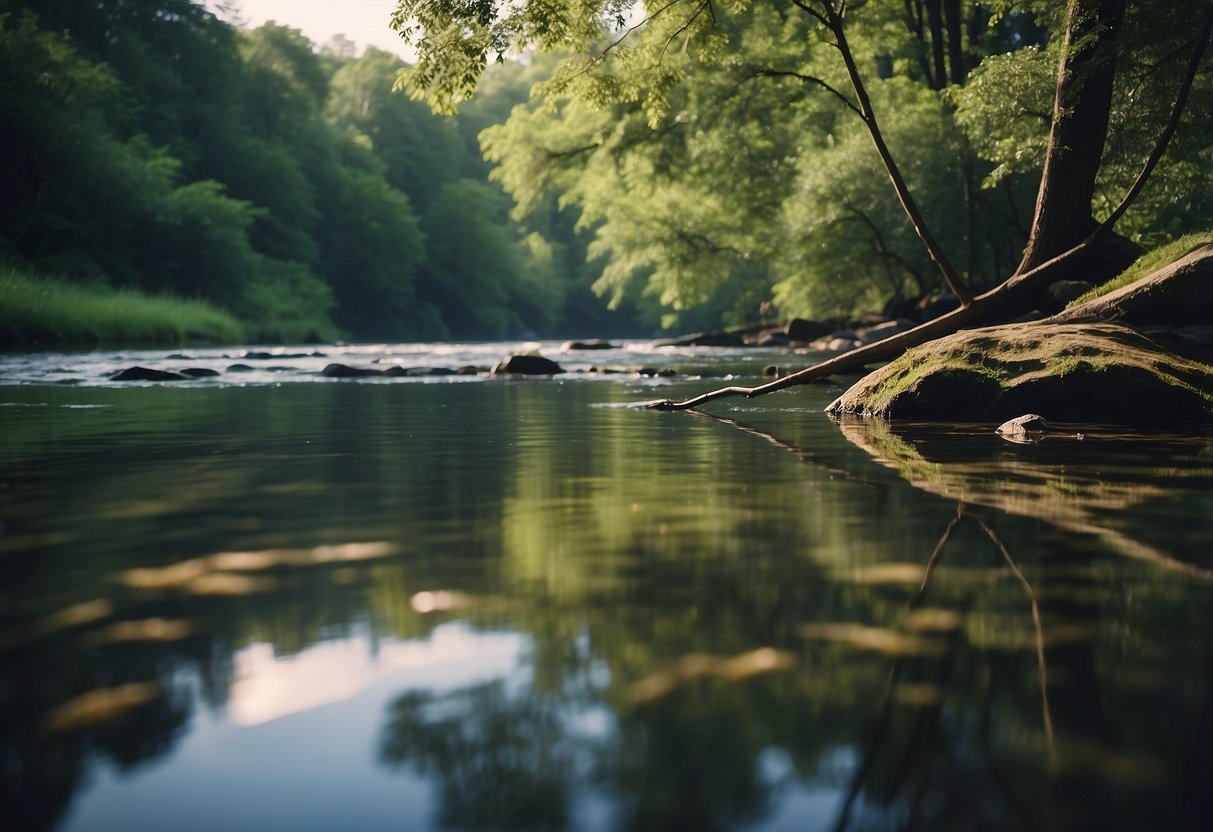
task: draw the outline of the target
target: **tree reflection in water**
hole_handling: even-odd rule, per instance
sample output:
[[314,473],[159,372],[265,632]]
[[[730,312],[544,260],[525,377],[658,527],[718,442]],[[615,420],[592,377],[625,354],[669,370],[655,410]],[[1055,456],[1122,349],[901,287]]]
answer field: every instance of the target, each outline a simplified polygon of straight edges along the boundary
[[[929,459],[899,439],[895,456],[873,454],[921,490],[946,496],[963,493],[932,552],[919,564],[878,566],[851,577],[874,595],[870,603],[846,606],[862,620],[831,623],[811,608],[795,611],[808,624],[746,622],[750,632],[799,630],[805,640],[777,646],[792,659],[767,672],[730,678],[727,657],[686,656],[638,681],[627,653],[647,637],[622,620],[588,631],[594,654],[613,671],[610,680],[595,687],[573,662],[567,677],[545,663],[544,684],[482,684],[447,696],[407,693],[394,704],[382,740],[383,760],[436,778],[442,796],[441,825],[452,829],[577,828],[576,805],[589,794],[614,807],[616,829],[736,829],[771,816],[785,788],[835,791],[833,818],[805,818],[807,829],[1202,829],[1211,817],[1207,785],[1213,762],[1210,608],[1166,611],[1166,596],[1135,597],[1133,582],[1109,577],[1108,560],[1098,547],[1070,545],[1075,534],[1096,537],[1111,550],[1202,584],[1205,567],[1105,521],[1109,512],[1162,495],[1151,482],[1110,478],[1097,487],[1060,489],[1046,468],[1012,459],[1007,467]],[[1030,516],[1047,524],[1025,552],[1015,552],[998,530],[1007,513]],[[1151,668],[1172,668],[1178,651],[1194,669],[1193,678],[1165,696],[1149,679]],[[729,422],[812,463],[843,469],[809,449],[795,447],[752,427]],[[1141,614],[1154,622],[1170,620],[1185,637],[1165,646],[1155,640],[1167,630],[1134,623]],[[581,731],[587,711],[612,714],[609,730]],[[772,753],[789,761],[790,772],[771,774]],[[577,651],[550,643],[540,649],[552,655]]]
[[[1213,605],[1205,508],[1213,481],[1207,443],[1102,439],[1015,447],[960,431],[923,433],[764,413],[780,430],[586,406],[600,396],[585,385],[502,384],[475,388],[309,388],[278,400],[267,391],[215,394],[219,431],[192,439],[198,401],[167,400],[154,428],[172,433],[150,458],[88,434],[48,434],[12,465],[21,486],[0,493],[13,533],[0,540],[7,580],[0,606],[1,823],[42,830],[70,818],[73,792],[86,804],[105,770],[134,771],[142,760],[160,760],[202,721],[243,733],[228,712],[238,656],[252,645],[283,658],[345,636],[359,644],[423,645],[445,620],[474,633],[508,633],[529,651],[505,681],[483,667],[464,688],[411,689],[372,728],[379,763],[432,784],[438,810],[423,822],[455,829],[562,828],[1057,829],[1211,828]],[[344,759],[304,731],[266,753],[266,771],[310,755],[339,770]],[[145,425],[90,411],[89,431],[133,430],[147,444]],[[36,429],[81,425],[65,410]],[[71,532],[64,531],[52,507],[73,506]],[[315,798],[352,811],[346,791]],[[82,702],[109,715],[89,723]],[[402,422],[422,441],[400,442]],[[73,730],[47,730],[58,714]],[[201,772],[197,792],[216,787]],[[193,717],[209,705],[217,720]]]

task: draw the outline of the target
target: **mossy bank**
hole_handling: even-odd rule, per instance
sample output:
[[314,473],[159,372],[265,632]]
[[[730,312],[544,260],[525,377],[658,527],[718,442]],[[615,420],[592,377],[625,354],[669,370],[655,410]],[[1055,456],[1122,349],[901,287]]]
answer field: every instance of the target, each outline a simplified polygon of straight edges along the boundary
[[900,420],[997,422],[1031,412],[1053,421],[1190,429],[1213,424],[1213,371],[1203,352],[1213,315],[1213,245],[1204,245],[1134,283],[1043,320],[962,331],[908,351],[901,358],[861,379],[829,407],[830,412]]

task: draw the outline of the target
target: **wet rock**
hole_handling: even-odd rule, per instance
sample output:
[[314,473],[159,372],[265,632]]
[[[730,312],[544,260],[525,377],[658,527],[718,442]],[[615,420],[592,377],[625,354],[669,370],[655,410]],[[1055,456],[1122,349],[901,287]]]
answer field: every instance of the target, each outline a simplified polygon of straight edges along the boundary
[[1038,441],[1049,428],[1048,422],[1042,417],[1036,414],[1026,414],[1005,422],[996,429],[996,433],[1009,441],[1025,443]]
[[520,354],[507,357],[492,368],[491,374],[550,375],[559,374],[564,372],[563,368],[555,362],[542,356],[530,354]]
[[230,365],[226,368],[226,372],[232,373],[253,372],[256,370],[252,366],[245,364],[239,363],[237,364]]
[[777,378],[782,375],[781,370],[778,365],[769,365],[764,367],[762,373],[763,377],[772,378]]
[[788,346],[792,341],[787,334],[781,331],[767,331],[759,334],[755,341],[755,345],[761,347]]
[[466,365],[460,367],[455,370],[456,375],[464,376],[484,374],[490,372],[490,368],[488,367],[471,365]]
[[861,343],[852,332],[845,330],[816,340],[809,345],[810,349],[826,352],[844,352],[849,351],[861,345]]
[[617,349],[618,345],[603,339],[589,339],[587,340],[572,340],[564,342],[561,346],[561,350],[566,352],[571,351],[596,350]]
[[639,376],[646,377],[661,377],[666,378],[673,377],[678,374],[672,368],[667,368],[641,367],[636,372]]
[[179,373],[135,366],[118,372],[109,377],[114,381],[168,381],[183,380],[188,377]]
[[179,372],[183,375],[194,378],[211,377],[220,376],[219,372],[215,370],[207,368],[192,367],[183,369]]
[[423,377],[442,377],[452,375],[457,372],[453,369],[441,367],[413,367],[393,366],[387,368],[380,372],[381,375],[392,377],[406,377],[410,378]]
[[357,368],[338,363],[332,363],[325,366],[320,375],[331,378],[361,378],[378,376],[383,375],[383,371],[363,368]]
[[834,325],[812,320],[794,318],[787,323],[786,334],[791,341],[810,342],[827,335],[836,329]]

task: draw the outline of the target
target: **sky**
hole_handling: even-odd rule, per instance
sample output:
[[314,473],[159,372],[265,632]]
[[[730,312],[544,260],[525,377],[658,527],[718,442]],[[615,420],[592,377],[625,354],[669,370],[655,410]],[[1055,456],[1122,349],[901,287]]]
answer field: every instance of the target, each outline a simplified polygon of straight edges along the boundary
[[[227,5],[238,6],[240,18],[252,29],[270,20],[298,29],[316,45],[322,45],[335,34],[342,34],[356,42],[359,54],[368,44],[410,58],[401,39],[388,26],[391,13],[396,5],[395,0],[228,0]],[[214,12],[219,4],[218,0],[206,0],[205,6]],[[224,19],[231,20],[227,15],[221,14]]]

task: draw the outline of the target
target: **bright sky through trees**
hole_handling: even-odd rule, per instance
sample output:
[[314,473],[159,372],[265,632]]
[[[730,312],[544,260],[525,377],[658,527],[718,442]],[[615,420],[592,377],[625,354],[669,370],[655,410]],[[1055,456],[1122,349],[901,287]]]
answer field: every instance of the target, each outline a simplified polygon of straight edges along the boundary
[[333,35],[342,34],[354,41],[359,52],[369,44],[409,59],[413,54],[387,25],[395,5],[394,0],[225,0],[206,0],[205,6],[230,22],[234,22],[231,12],[225,12],[223,6],[233,10],[237,18],[251,29],[271,20],[298,29],[314,43],[324,45]]

